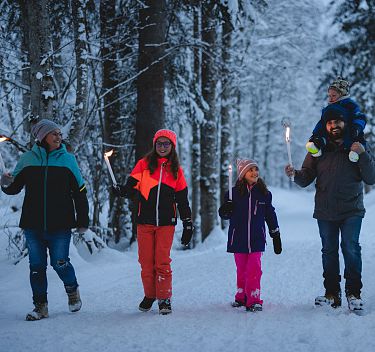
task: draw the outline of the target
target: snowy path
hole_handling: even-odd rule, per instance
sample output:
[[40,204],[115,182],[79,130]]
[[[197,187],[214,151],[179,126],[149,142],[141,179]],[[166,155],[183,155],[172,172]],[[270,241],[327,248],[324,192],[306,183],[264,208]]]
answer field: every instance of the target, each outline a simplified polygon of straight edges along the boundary
[[173,251],[174,282],[173,315],[159,316],[156,307],[149,313],[139,313],[137,306],[143,295],[140,279],[140,271],[135,250],[125,253],[107,250],[86,263],[73,248],[71,259],[75,266],[80,284],[83,306],[81,312],[74,314],[68,313],[65,294],[55,273],[49,269],[49,296],[50,318],[37,322],[24,322],[24,315],[31,307],[27,260],[16,266],[5,262],[2,255],[0,263],[0,352],[35,351],[81,351],[164,351],[259,351],[332,351],[369,352],[375,350],[373,334],[375,330],[375,279],[372,274],[375,266],[374,252],[375,248],[375,193],[366,200],[368,211],[361,237],[364,267],[364,286],[363,296],[368,312],[363,318],[347,312],[346,306],[336,310],[313,307],[314,297],[323,292],[321,275],[320,244],[316,223],[311,217],[313,194],[301,191],[274,190],[274,200],[279,216],[284,248],[281,256],[275,256],[270,245],[263,258],[262,297],[264,301],[264,311],[260,313],[247,313],[241,309],[232,309],[229,304],[235,291],[235,269],[232,256],[225,252],[225,236],[217,230],[206,244],[193,251]]

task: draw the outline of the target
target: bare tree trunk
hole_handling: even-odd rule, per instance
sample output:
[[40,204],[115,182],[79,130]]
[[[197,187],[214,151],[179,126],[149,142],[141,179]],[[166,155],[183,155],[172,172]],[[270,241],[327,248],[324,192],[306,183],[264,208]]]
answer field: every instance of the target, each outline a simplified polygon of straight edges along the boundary
[[164,91],[165,81],[163,56],[165,52],[166,20],[166,7],[165,0],[144,0],[145,7],[139,11],[140,26],[139,33],[139,57],[138,61],[139,71],[146,70],[138,77],[137,84],[137,109],[136,132],[136,161],[145,155],[152,148],[152,138],[156,130],[162,128],[164,123]]
[[[51,12],[50,14],[51,22],[52,47],[54,52],[53,59],[53,68],[54,74],[53,79],[55,92],[56,94],[53,109],[53,115],[60,123],[63,122],[64,112],[64,104],[65,102],[63,98],[66,83],[66,79],[64,75],[64,69],[61,48],[62,42],[64,37],[69,30],[69,26],[68,22],[72,17],[69,13],[70,11],[69,0],[61,0],[57,1],[53,0],[49,0]],[[73,17],[73,21],[78,19]]]
[[216,108],[215,110],[217,74],[215,65],[216,25],[217,17],[214,11],[215,5],[215,0],[202,3],[202,41],[206,44],[206,48],[202,54],[202,96],[208,107],[205,113],[205,119],[201,127],[201,196],[202,242],[207,237],[217,224],[218,178],[218,169],[217,160],[218,154],[217,127]]
[[[116,0],[101,0],[100,7],[101,29],[101,45],[102,69],[102,78],[104,114],[104,140],[106,145],[111,149],[115,148],[115,153],[111,159],[112,167],[115,175],[122,175],[124,170],[123,143],[123,127],[120,117],[120,110],[119,89],[116,87],[119,81],[118,77],[117,60],[117,44],[116,40],[117,32],[116,7]],[[110,192],[109,224],[113,229],[115,237],[114,239],[116,243],[121,239],[123,229],[124,203],[124,198],[118,197],[113,197],[112,192]]]
[[[232,26],[230,22],[230,15],[228,11],[228,8],[223,6],[222,9],[223,20],[222,27],[222,68],[221,72],[222,84],[221,115],[221,145],[220,143],[221,151],[220,174],[220,199],[222,203],[225,195],[228,189],[228,168],[232,158],[231,137],[232,137],[231,118],[230,114],[231,108],[233,90],[229,66],[231,63],[231,58],[230,54],[232,38]],[[220,226],[224,229],[225,224],[223,219]]]
[[78,0],[72,0],[72,13],[74,34],[76,65],[76,100],[71,124],[69,134],[69,138],[70,144],[73,150],[77,149],[80,143],[82,142],[84,134],[84,127],[87,116],[88,83],[87,45],[85,15],[86,8],[85,7],[85,2]]
[[[199,243],[202,242],[200,208],[200,176],[201,178],[200,169],[201,153],[200,144],[201,142],[200,137],[200,121],[195,111],[192,111],[192,132],[193,136],[192,147],[192,165],[191,169],[192,189],[192,220],[193,218],[195,228],[193,240],[193,248]],[[200,101],[201,97],[201,51],[195,46],[193,50],[194,56],[194,78],[193,82],[194,86],[193,89],[196,95],[196,100]],[[200,17],[201,11],[200,6],[200,2],[196,0],[193,9],[194,22],[193,26],[194,38],[196,42],[201,41],[201,21]],[[197,106],[201,105],[198,101]]]
[[31,114],[33,118],[38,119],[45,118],[52,119],[54,94],[53,90],[52,53],[52,41],[50,29],[49,12],[49,0],[24,0],[27,13],[28,25],[28,49],[30,66]]

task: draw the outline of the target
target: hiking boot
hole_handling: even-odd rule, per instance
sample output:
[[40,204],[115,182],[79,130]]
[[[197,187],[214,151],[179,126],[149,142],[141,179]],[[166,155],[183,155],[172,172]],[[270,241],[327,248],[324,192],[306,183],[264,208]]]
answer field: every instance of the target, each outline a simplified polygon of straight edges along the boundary
[[149,298],[145,296],[142,301],[139,305],[139,310],[145,312],[149,311],[151,308],[155,300],[155,298]]
[[361,300],[360,294],[347,294],[346,299],[347,297],[348,306],[349,310],[359,315],[360,315],[363,313],[364,309],[364,305],[362,299]]
[[235,300],[235,301],[231,303],[231,306],[235,308],[241,307],[246,305],[245,304],[245,303],[241,301],[237,300]]
[[34,307],[33,311],[27,314],[25,319],[27,320],[25,321],[31,321],[40,320],[44,318],[48,318],[48,303],[46,302],[44,303],[34,303],[35,309]]
[[258,303],[255,303],[251,305],[247,307],[246,306],[246,311],[253,312],[263,311],[262,310],[262,304]]
[[337,308],[341,306],[341,292],[334,294],[325,292],[327,293],[323,296],[319,296],[315,298],[315,305],[318,306],[325,306],[329,305],[334,308]]
[[74,288],[73,287],[65,286],[68,297],[68,301],[69,311],[72,312],[76,312],[80,310],[82,306],[82,302],[80,298],[80,295],[78,287]]
[[158,300],[159,310],[159,314],[166,315],[172,313],[171,302],[169,298],[165,299],[162,299]]

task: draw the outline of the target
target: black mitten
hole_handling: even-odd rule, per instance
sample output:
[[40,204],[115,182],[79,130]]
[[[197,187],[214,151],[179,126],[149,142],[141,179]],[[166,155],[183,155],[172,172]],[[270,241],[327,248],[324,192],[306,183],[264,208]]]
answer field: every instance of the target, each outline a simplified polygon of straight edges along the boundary
[[274,252],[276,254],[281,254],[282,250],[282,245],[281,241],[280,232],[278,231],[270,235],[272,236]]
[[185,246],[188,246],[192,238],[193,233],[194,231],[194,227],[192,222],[191,219],[184,219],[183,222],[183,231],[181,239],[181,244]]
[[234,209],[234,205],[232,200],[228,200],[220,207],[219,211],[219,215],[222,217],[227,219],[230,218]]
[[124,196],[123,191],[123,186],[119,185],[115,184],[117,185],[112,185],[112,191],[115,196]]
[[316,136],[314,136],[311,141],[314,143],[317,148],[321,150],[325,147],[326,143],[326,142],[325,138]]

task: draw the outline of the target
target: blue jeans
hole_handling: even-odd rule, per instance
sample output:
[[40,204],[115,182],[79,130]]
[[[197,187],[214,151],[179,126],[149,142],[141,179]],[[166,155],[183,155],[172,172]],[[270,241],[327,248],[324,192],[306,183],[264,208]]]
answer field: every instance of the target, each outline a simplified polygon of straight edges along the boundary
[[324,286],[327,293],[337,293],[340,289],[340,283],[341,279],[340,275],[339,256],[339,235],[341,231],[341,248],[344,260],[345,267],[344,272],[344,278],[346,279],[345,288],[346,295],[351,294],[359,295],[362,287],[361,274],[362,270],[361,247],[359,243],[359,238],[362,222],[362,218],[358,216],[353,216],[340,221],[332,221],[318,220],[318,224],[322,243],[322,258],[323,268]]
[[48,248],[50,259],[50,264],[63,282],[67,292],[74,290],[78,287],[74,269],[69,258],[69,249],[71,237],[71,230],[65,230],[54,232],[47,232],[36,230],[24,230],[24,232],[29,253],[30,277],[30,282],[33,294],[33,299],[34,303],[40,303],[47,302],[47,278],[46,274],[47,264],[47,248]]

